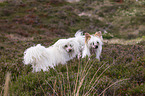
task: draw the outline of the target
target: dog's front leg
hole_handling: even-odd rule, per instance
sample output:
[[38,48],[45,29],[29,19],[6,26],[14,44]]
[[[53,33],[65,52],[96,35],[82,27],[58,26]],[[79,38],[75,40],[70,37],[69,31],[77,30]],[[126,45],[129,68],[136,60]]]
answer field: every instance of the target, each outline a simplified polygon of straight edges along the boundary
[[100,47],[96,50],[96,60],[97,58],[100,62],[100,57],[102,50],[102,46],[98,46]]
[[85,46],[82,54],[82,58],[86,57],[86,56],[90,57],[90,50],[86,44]]
[[78,59],[82,58],[81,57],[81,52],[79,52],[77,56]]

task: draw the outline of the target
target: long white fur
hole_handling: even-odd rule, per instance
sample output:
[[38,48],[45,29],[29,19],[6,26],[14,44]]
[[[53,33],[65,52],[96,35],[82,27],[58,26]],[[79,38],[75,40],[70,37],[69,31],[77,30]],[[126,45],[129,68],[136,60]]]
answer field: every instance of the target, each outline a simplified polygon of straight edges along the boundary
[[[81,47],[83,46],[84,46],[85,42],[85,36],[83,35],[83,31],[79,30],[75,33],[75,38],[77,42],[78,42]],[[81,48],[81,49],[82,49],[83,48]]]
[[[33,68],[33,72],[37,72],[42,70],[41,69],[44,71],[47,71],[50,67],[54,68],[53,67],[59,64],[66,64],[66,62],[70,60],[71,59],[72,59],[78,54],[79,50],[79,43],[71,39],[61,39],[59,40],[53,45],[47,48],[39,44],[35,46],[31,47],[27,49],[26,50],[24,53],[24,64],[31,64]],[[71,43],[72,48],[72,52],[67,52],[67,50],[65,50],[64,46],[67,45],[69,46]]]
[[[96,56],[96,57],[100,62],[100,54],[101,56],[103,42],[101,41],[103,40],[101,36],[101,38],[97,36],[91,35],[89,36],[91,36],[87,43],[85,43],[84,48],[82,54],[82,58],[86,57],[86,56],[90,57],[91,53],[91,49],[95,52]],[[99,47],[95,49],[96,48],[92,48],[95,47],[91,44],[93,43]],[[96,43],[99,42],[98,44]]]
[[85,36],[83,35],[83,31],[79,30],[75,33],[75,37],[71,38],[68,38],[74,41],[79,43],[79,47],[78,45],[79,49],[79,52],[77,54],[77,58],[80,59],[82,55],[82,52],[84,48],[85,42]]

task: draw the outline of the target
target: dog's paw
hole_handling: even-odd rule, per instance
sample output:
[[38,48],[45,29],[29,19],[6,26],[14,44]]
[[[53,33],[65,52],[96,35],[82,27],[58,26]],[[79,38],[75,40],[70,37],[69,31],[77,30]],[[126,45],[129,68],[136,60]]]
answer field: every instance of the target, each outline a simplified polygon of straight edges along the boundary
[[97,58],[99,62],[100,61],[100,57],[96,57],[96,60]]

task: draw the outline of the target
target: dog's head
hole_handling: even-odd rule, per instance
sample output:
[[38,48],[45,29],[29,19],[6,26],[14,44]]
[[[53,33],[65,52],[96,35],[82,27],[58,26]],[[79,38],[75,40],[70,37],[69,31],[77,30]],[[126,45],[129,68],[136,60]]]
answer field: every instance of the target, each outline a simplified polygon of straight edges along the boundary
[[72,44],[68,42],[68,43],[63,46],[63,49],[68,53],[70,53],[74,51],[73,45]]
[[88,34],[90,33],[85,33],[85,43],[89,48],[98,49],[100,47],[98,46],[102,46],[103,42],[102,44],[102,41],[103,40],[101,32],[97,32],[93,35]]
[[80,45],[72,38],[68,39],[61,39],[57,41],[54,45],[54,46],[58,47],[60,51],[66,52],[70,54],[72,54],[78,50],[78,47],[76,47]]

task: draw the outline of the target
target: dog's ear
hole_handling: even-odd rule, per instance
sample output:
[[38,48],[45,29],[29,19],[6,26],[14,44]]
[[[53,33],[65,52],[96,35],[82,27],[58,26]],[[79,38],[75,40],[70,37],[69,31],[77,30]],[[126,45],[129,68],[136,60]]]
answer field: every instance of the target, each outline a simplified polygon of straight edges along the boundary
[[96,36],[101,37],[102,35],[101,31],[97,32],[93,35]]
[[102,40],[103,40],[102,33],[101,31],[97,32],[93,35],[98,37]]
[[90,41],[91,35],[89,33],[85,33],[85,43],[88,43],[89,39]]

